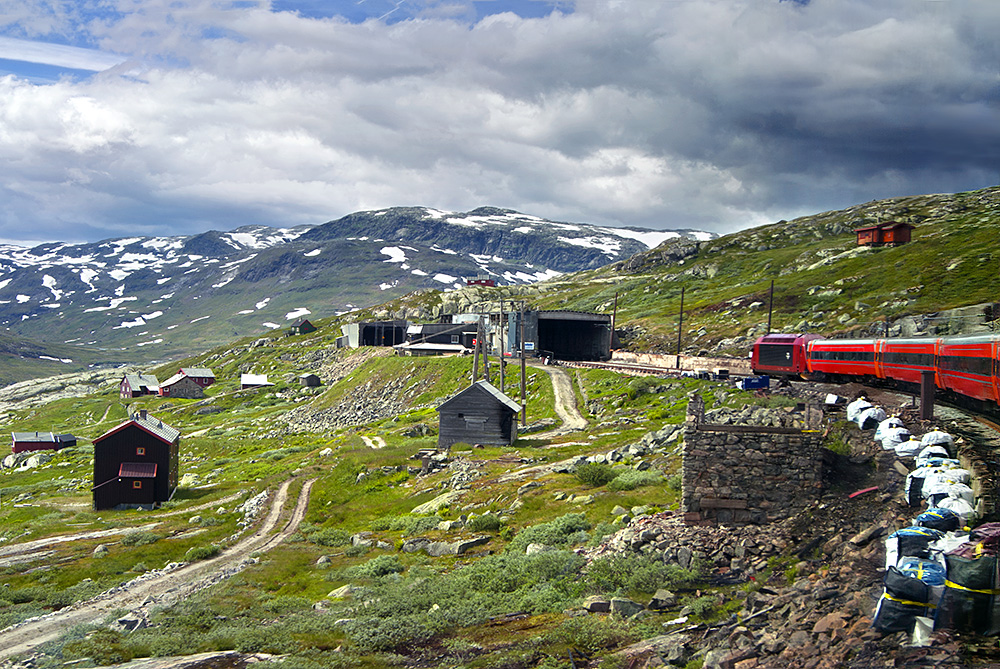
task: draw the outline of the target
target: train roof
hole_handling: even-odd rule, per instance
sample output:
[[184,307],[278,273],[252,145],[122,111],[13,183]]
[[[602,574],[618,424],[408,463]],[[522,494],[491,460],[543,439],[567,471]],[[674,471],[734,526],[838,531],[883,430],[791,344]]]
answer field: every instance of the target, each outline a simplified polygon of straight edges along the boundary
[[814,339],[821,339],[823,335],[794,333],[772,333],[759,337],[756,343],[761,344],[792,344],[799,341],[808,341]]

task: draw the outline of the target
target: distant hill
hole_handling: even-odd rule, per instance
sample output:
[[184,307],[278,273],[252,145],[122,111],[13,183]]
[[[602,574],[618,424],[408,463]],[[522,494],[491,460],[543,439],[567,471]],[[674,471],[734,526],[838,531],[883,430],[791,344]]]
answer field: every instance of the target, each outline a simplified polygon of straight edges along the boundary
[[[749,229],[706,241],[676,239],[599,269],[548,282],[535,301],[540,307],[611,310],[615,304],[624,346],[637,350],[675,352],[678,338],[678,320],[683,290],[684,319],[680,347],[689,354],[709,351],[745,355],[752,341],[767,329],[771,281],[774,285],[772,331],[818,332],[828,336],[869,336],[888,332],[893,336],[991,331],[1000,326],[997,260],[1000,256],[1000,186],[971,192],[901,197],[867,203]],[[914,224],[911,243],[895,247],[858,247],[855,229],[890,220]]]
[[710,240],[714,234],[695,231],[658,231],[555,222],[509,210],[488,207],[460,214],[409,206],[357,213],[324,224],[284,229],[250,226],[227,232],[211,231],[188,237],[132,237],[85,244],[48,243],[29,249],[8,245],[0,246],[0,322],[12,339],[0,356],[23,361],[0,376],[0,383],[31,377],[30,362],[40,362],[38,376],[95,365],[161,360],[191,354],[240,337],[282,328],[297,317],[320,318],[386,302],[417,290],[458,288],[466,277],[486,275],[501,285],[524,285],[576,271],[596,268],[650,249],[665,239]]

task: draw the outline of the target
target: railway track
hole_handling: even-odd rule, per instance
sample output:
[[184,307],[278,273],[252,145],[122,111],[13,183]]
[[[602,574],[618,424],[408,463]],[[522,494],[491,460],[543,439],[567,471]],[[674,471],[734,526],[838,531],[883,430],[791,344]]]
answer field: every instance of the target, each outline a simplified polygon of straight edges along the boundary
[[662,376],[681,377],[684,371],[680,369],[630,363],[610,362],[568,361],[559,360],[558,365],[565,367],[581,368],[602,369],[637,376]]

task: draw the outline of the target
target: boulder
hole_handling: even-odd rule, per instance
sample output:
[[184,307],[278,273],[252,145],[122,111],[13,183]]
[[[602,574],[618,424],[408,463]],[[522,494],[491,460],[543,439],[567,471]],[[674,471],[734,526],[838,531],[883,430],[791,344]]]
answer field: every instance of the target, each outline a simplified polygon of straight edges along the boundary
[[599,595],[592,595],[585,599],[582,605],[584,609],[591,613],[606,613],[611,611],[611,601]]
[[459,491],[448,491],[431,500],[412,509],[411,513],[417,515],[423,515],[435,513],[441,508],[448,506],[461,498],[462,493]]
[[610,611],[624,618],[629,618],[641,612],[645,607],[637,602],[627,598],[619,597],[615,597],[610,600]]
[[655,610],[660,610],[672,608],[677,605],[677,598],[675,594],[666,589],[658,589],[649,603],[649,608]]

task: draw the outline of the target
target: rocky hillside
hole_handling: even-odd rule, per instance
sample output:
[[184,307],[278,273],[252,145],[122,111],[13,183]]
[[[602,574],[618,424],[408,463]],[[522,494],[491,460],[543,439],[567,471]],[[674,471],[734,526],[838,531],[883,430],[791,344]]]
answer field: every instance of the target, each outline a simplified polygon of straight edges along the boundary
[[[684,322],[681,345],[687,352],[724,351],[740,356],[771,321],[773,330],[816,332],[829,336],[850,335],[870,336],[888,330],[892,336],[963,333],[994,330],[1000,309],[995,292],[996,243],[1000,230],[1000,186],[968,193],[903,197],[869,203],[738,232],[708,241],[668,240],[656,248],[603,268],[574,275],[571,282],[554,279],[536,288],[537,302],[547,308],[599,309],[610,313],[615,304],[626,348],[674,352],[683,290]],[[888,220],[915,224],[911,243],[892,248],[857,247],[855,229]],[[773,280],[773,314],[769,312]]]

